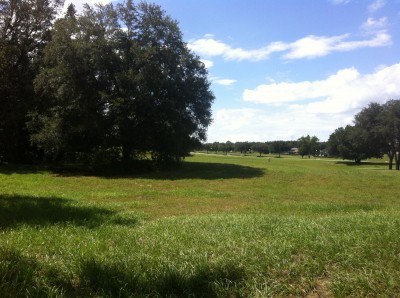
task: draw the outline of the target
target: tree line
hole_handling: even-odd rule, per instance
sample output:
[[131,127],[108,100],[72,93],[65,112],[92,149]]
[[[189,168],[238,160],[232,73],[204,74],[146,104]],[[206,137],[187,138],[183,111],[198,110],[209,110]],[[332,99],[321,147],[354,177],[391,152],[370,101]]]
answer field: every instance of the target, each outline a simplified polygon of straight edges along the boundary
[[[238,142],[234,143],[230,142],[221,143],[217,142],[203,144],[202,150],[227,153],[232,151],[244,154],[251,152],[257,152],[261,155],[271,153],[279,154],[283,153],[294,154],[298,154],[302,156],[324,156],[339,157],[343,159],[352,160],[357,164],[366,159],[373,158],[382,158],[386,155],[388,158],[388,167],[391,171],[394,165],[396,170],[400,170],[400,100],[390,100],[383,104],[373,102],[356,114],[354,118],[354,125],[348,125],[344,127],[337,128],[329,137],[328,142],[320,142],[316,136],[303,136],[295,141],[250,142]],[[292,148],[297,148],[296,152],[291,151]]]
[[72,4],[61,18],[57,16],[63,4],[61,0],[0,0],[0,160],[11,162],[77,160],[96,162],[115,160],[127,161],[150,156],[156,162],[177,162],[206,140],[206,130],[211,122],[211,105],[214,99],[207,76],[207,70],[199,58],[190,51],[184,41],[177,22],[169,17],[159,6],[142,2],[136,4],[131,0],[115,5],[85,5],[82,13],[78,14]]
[[[282,153],[289,154],[298,154],[304,157],[318,156],[326,154],[326,142],[320,142],[316,136],[306,135],[308,136],[303,136],[297,140],[286,141],[282,140],[266,142],[237,142],[233,143],[229,141],[223,142],[204,143],[200,149],[209,152],[221,152],[226,154],[230,152],[238,152],[242,154],[247,154],[253,152],[255,152],[262,156],[262,154],[278,154],[279,158]],[[292,150],[296,148],[296,152]]]
[[349,125],[336,129],[330,136],[328,142],[328,150],[331,155],[339,156],[345,159],[351,159],[358,163],[367,158],[381,158],[386,154],[389,160],[388,167],[392,171],[394,162],[396,170],[400,170],[400,161],[399,157],[400,147],[400,100],[390,100],[383,104],[375,103],[371,103],[357,114],[354,119],[354,125]]

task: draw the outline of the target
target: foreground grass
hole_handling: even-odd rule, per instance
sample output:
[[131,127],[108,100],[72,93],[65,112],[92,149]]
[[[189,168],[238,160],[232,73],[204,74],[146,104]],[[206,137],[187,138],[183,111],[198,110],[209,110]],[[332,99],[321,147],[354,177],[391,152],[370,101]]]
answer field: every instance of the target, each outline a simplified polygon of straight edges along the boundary
[[397,296],[400,290],[400,190],[397,186],[400,173],[387,171],[385,165],[373,164],[355,166],[323,160],[279,159],[198,155],[188,159],[183,168],[176,171],[121,177],[82,176],[78,173],[46,171],[37,168],[2,166],[0,170],[0,297],[30,296],[34,297],[53,296],[185,297],[190,296],[200,297],[337,296]]

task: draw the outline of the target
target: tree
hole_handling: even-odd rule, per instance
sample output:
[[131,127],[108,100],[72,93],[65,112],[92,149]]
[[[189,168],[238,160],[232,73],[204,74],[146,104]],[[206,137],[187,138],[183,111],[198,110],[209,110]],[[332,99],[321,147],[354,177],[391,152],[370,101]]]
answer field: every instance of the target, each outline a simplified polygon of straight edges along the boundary
[[269,151],[274,153],[278,153],[278,157],[280,158],[281,153],[284,151],[287,146],[287,145],[284,144],[287,142],[280,140],[276,141],[274,141],[269,144]]
[[251,149],[249,142],[236,142],[234,146],[236,152],[239,152],[243,154],[247,154]]
[[366,158],[373,158],[371,157],[380,158],[383,156],[383,152],[382,148],[384,144],[384,141],[381,129],[382,125],[382,116],[383,108],[380,104],[376,103],[370,103],[367,107],[363,108],[355,117],[354,121],[354,125],[357,130],[358,135],[356,139],[360,144],[363,148],[362,150]]
[[58,8],[62,6],[62,1],[56,0],[51,1],[29,0],[22,1],[16,0],[0,0],[0,119],[0,153],[7,161],[19,161],[26,160],[28,151],[32,149],[29,145],[28,134],[25,125],[28,113],[37,103],[37,99],[34,94],[33,81],[40,65],[42,57],[42,50],[50,39],[50,33],[52,22],[56,15]]
[[381,158],[385,152],[389,158],[389,169],[393,169],[393,160],[395,160],[396,166],[396,170],[400,170],[400,160],[399,156],[400,146],[400,100],[390,100],[382,105],[375,103],[371,103],[357,114],[354,121],[354,126],[347,126],[345,129],[341,128],[337,129],[330,137],[328,143],[329,153],[334,155],[338,154],[344,158],[354,159],[358,164],[362,159],[374,157]]
[[344,133],[345,135],[344,129],[345,128],[341,127],[339,128],[338,128],[330,135],[327,143],[328,153],[331,156],[340,156],[340,152],[339,147],[342,143],[344,140]]
[[319,139],[315,136],[311,137],[308,135],[306,136],[302,136],[302,137],[298,139],[299,153],[302,157],[303,159],[304,155],[306,155],[310,158],[311,155],[315,156],[318,154],[319,150]]
[[310,157],[310,153],[311,149],[310,145],[310,137],[308,134],[306,137],[302,136],[302,137],[298,139],[299,145],[299,153],[302,157],[303,159],[304,155],[309,155],[309,159]]
[[269,151],[268,145],[266,143],[258,142],[253,144],[252,145],[252,150],[259,153],[259,154],[261,158],[262,154],[267,154]]
[[380,136],[382,141],[381,140],[382,151],[388,154],[389,160],[389,169],[392,169],[393,160],[395,160],[396,170],[400,170],[400,160],[399,156],[400,148],[400,100],[391,100],[382,105],[381,112],[379,116],[379,123],[377,126],[377,132]]
[[335,130],[335,132],[330,135],[328,143],[328,147],[331,153],[329,154],[338,153],[341,158],[346,159],[354,160],[357,165],[364,159],[368,158],[365,148],[365,138],[362,131],[359,127],[347,125],[345,128],[339,128]]
[[225,151],[230,152],[234,150],[234,144],[232,142],[228,141],[225,143],[226,149],[227,150]]
[[109,88],[110,79],[108,75],[111,68],[109,64],[113,63],[114,59],[113,51],[108,42],[104,26],[98,23],[95,12],[87,5],[84,16],[76,17],[73,5],[68,8],[66,16],[55,22],[51,41],[44,50],[44,64],[35,81],[36,92],[41,95],[44,104],[31,113],[31,119],[28,125],[31,133],[31,141],[45,152],[46,156],[52,160],[78,153],[84,153],[88,154],[100,146],[104,146],[106,136],[105,131],[107,104],[101,95]]
[[143,3],[135,4],[129,0],[123,4],[91,7],[86,5],[83,15],[77,17],[71,7],[66,16],[55,23],[53,38],[45,50],[45,64],[36,81],[37,89],[50,105],[33,115],[30,125],[33,142],[50,154],[73,154],[77,152],[90,153],[103,148],[120,148],[122,157],[124,161],[150,153],[154,161],[163,162],[179,161],[206,139],[206,130],[211,121],[211,105],[214,99],[207,77],[207,71],[199,58],[191,53],[184,42],[176,21],[165,15],[159,6]]

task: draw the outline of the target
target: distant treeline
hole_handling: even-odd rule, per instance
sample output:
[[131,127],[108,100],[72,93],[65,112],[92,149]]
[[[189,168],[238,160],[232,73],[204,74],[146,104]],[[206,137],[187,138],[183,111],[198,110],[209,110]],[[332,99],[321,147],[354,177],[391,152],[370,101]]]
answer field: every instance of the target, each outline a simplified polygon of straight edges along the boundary
[[400,170],[400,100],[390,100],[383,104],[373,102],[356,114],[354,118],[354,125],[349,125],[336,129],[330,136],[327,142],[319,142],[317,137],[308,135],[302,137],[295,141],[250,142],[239,142],[233,143],[228,141],[224,143],[216,142],[203,144],[201,149],[208,152],[238,152],[245,154],[256,152],[261,155],[270,153],[279,154],[298,154],[302,156],[331,156],[354,161],[357,164],[366,159],[388,157],[388,168],[392,170],[394,163],[396,170]]
[[327,156],[327,142],[319,142],[318,138],[307,135],[297,140],[285,141],[281,140],[277,141],[261,142],[236,142],[234,143],[229,141],[225,142],[216,142],[203,144],[200,149],[207,152],[223,153],[226,154],[230,152],[237,152],[242,154],[257,153],[261,156],[264,154],[277,154],[278,156],[281,154],[297,154],[303,156]]

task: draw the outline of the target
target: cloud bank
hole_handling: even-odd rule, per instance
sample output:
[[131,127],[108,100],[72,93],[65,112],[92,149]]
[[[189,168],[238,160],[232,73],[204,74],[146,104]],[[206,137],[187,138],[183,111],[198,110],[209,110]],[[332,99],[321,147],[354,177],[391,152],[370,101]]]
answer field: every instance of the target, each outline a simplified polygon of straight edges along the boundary
[[383,103],[390,99],[400,99],[400,63],[389,66],[382,67],[369,74],[362,74],[354,67],[340,70],[322,80],[310,81],[273,83],[261,85],[253,89],[246,89],[243,94],[243,101],[269,105],[270,109],[258,108],[220,109],[214,113],[214,122],[209,131],[210,140],[233,141],[257,141],[297,139],[305,134],[315,135],[326,141],[329,136],[336,128],[352,123],[355,114],[371,102]]
[[312,112],[327,113],[336,113],[345,111],[351,108],[363,106],[372,101],[385,101],[392,98],[396,98],[400,97],[400,63],[387,67],[383,67],[371,74],[362,75],[353,67],[340,70],[323,80],[295,82],[297,83],[285,82],[260,85],[253,89],[246,89],[243,93],[243,98],[245,101],[258,103],[271,104],[294,103],[318,99],[318,102],[312,102],[307,104],[307,109]]
[[258,49],[248,50],[241,48],[235,48],[219,40],[216,40],[212,35],[207,35],[203,38],[195,40],[191,40],[188,45],[190,49],[201,56],[210,57],[221,56],[228,61],[241,61],[245,60],[252,61],[259,61],[267,59],[274,53],[283,52],[282,58],[286,60],[305,59],[310,59],[325,56],[335,52],[351,51],[362,48],[387,46],[392,43],[391,36],[386,32],[387,19],[383,18],[376,20],[370,17],[362,26],[365,32],[374,36],[359,40],[352,40],[350,34],[345,34],[334,36],[321,36],[309,35],[290,43],[279,41],[273,42],[264,47]]

